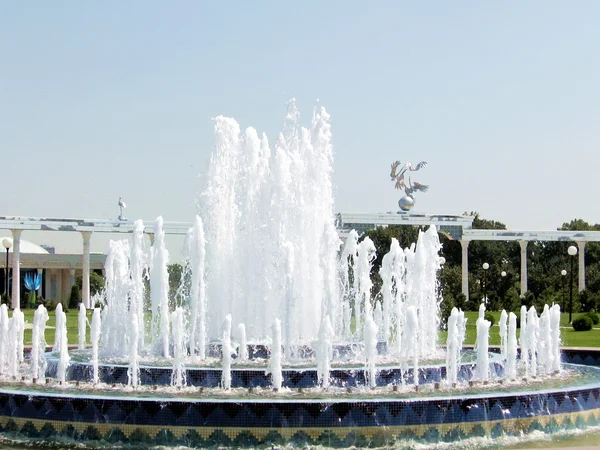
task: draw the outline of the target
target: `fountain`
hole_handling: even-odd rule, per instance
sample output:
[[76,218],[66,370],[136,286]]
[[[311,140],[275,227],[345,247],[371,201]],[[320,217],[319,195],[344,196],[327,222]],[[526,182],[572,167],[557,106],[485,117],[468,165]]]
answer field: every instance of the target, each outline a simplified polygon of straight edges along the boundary
[[[572,425],[599,424],[600,416],[599,369],[560,364],[560,310],[557,305],[545,308],[539,318],[534,308],[521,310],[520,358],[517,343],[517,316],[503,311],[500,323],[501,353],[489,351],[490,322],[485,320],[483,304],[477,322],[477,350],[465,349],[466,323],[464,312],[454,308],[447,323],[440,323],[441,296],[437,277],[443,261],[439,256],[441,246],[435,226],[420,232],[416,243],[403,250],[394,238],[381,266],[382,291],[375,296],[371,276],[375,247],[369,237],[361,240],[355,231],[348,234],[343,245],[334,226],[331,174],[333,157],[329,116],[323,108],[316,108],[310,129],[298,128],[298,112],[291,101],[282,132],[273,147],[251,127],[243,133],[235,120],[218,116],[215,120],[216,146],[199,200],[199,211],[187,236],[184,275],[176,298],[169,298],[166,241],[162,217],[157,218],[152,231],[136,220],[131,240],[111,241],[107,257],[104,307],[94,309],[90,325],[83,315],[79,318],[80,347],[89,325],[90,347],[68,352],[65,313],[57,307],[54,350],[45,354],[44,332],[48,314],[42,305],[35,313],[31,355],[20,363],[17,347],[4,344],[21,339],[16,311],[10,319],[5,305],[0,308],[0,371],[9,377],[18,369],[24,380],[0,386],[0,430],[49,439],[56,436],[137,444],[150,442],[194,446],[250,446],[291,443],[339,447],[389,445],[398,440],[451,441],[476,436],[499,437],[541,429],[552,432]],[[439,325],[447,325],[446,349],[438,344]],[[144,234],[150,231],[155,238],[151,246]]]

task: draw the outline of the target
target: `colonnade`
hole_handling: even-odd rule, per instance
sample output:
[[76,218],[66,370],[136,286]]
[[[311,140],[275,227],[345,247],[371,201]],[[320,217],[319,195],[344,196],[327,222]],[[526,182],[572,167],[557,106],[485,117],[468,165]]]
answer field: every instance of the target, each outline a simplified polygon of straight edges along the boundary
[[[527,246],[530,241],[526,240],[519,240],[520,248],[520,258],[521,262],[520,275],[520,292],[523,296],[528,290],[527,279],[527,269],[528,265],[527,258]],[[468,259],[468,248],[471,240],[462,239],[464,240],[460,240],[462,253],[462,265],[461,269],[462,279],[462,292],[469,300]],[[585,253],[586,241],[576,241],[578,249],[578,291],[580,292],[585,289]]]
[[[90,243],[92,233],[88,231],[81,231],[83,243],[82,262],[82,302],[88,310],[92,307],[90,297]],[[19,229],[10,229],[13,243],[12,250],[12,274],[13,280],[20,280],[20,251],[21,235],[23,230]],[[20,282],[12,282],[11,301],[11,308],[14,309],[20,307]]]
[[[82,238],[82,301],[86,308],[91,308],[90,283],[90,244],[92,231],[80,231]],[[20,244],[22,229],[10,229],[13,238],[12,257],[13,280],[20,280]],[[468,260],[468,249],[471,239],[460,239],[462,253],[462,265],[461,269],[462,283],[462,293],[469,299]],[[519,240],[521,260],[520,289],[522,296],[528,290],[527,283],[527,252],[528,240]],[[581,291],[585,289],[585,253],[586,241],[576,241],[578,248],[578,290]],[[12,283],[12,301],[11,306],[13,309],[19,306],[20,296],[20,283]],[[152,243],[154,237],[153,233],[148,233]]]

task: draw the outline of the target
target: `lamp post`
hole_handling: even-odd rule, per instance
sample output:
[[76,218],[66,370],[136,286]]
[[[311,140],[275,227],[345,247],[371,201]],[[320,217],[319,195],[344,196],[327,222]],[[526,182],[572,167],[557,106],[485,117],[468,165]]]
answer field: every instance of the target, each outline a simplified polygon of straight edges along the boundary
[[501,292],[502,296],[501,303],[505,309],[507,304],[506,299],[506,280],[507,272],[503,270],[500,275],[501,275]]
[[564,310],[565,306],[565,278],[567,274],[567,271],[563,269],[564,270],[561,270],[562,290],[562,304],[561,309]]
[[2,239],[2,244],[6,251],[5,277],[5,294],[8,302],[10,296],[9,295],[9,271],[8,267],[9,259],[9,251],[13,244],[12,239],[6,237]]
[[482,266],[484,271],[483,284],[484,304],[488,305],[487,304],[487,270],[489,269],[489,265],[486,261]]
[[570,256],[570,287],[569,318],[569,324],[572,320],[573,298],[573,263],[575,255],[577,255],[578,251],[577,247],[573,246],[568,246],[568,253]]

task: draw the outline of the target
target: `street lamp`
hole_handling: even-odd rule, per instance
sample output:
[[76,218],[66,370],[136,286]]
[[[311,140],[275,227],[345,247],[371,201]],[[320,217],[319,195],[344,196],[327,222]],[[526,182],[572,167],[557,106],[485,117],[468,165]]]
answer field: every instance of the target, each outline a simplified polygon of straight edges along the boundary
[[562,290],[562,308],[560,308],[564,310],[565,306],[565,278],[567,274],[567,271],[563,269],[564,270],[561,270]]
[[12,239],[6,237],[2,239],[2,244],[6,251],[5,277],[5,293],[7,301],[9,300],[9,271],[8,267],[9,257],[9,251],[13,244]]
[[489,265],[486,261],[482,266],[484,271],[483,284],[484,303],[487,305],[487,270],[489,269]]
[[569,315],[569,324],[572,320],[573,298],[573,263],[575,255],[577,255],[578,251],[577,247],[573,246],[568,246],[568,253],[570,256],[570,292]]

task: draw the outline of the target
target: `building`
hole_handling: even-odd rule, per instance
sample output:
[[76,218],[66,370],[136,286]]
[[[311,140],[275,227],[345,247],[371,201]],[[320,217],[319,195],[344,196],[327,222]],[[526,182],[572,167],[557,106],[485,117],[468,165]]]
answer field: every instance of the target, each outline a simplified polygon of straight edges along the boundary
[[[37,297],[41,295],[44,299],[62,303],[67,306],[71,290],[77,276],[82,276],[82,256],[75,254],[59,254],[52,252],[41,246],[26,240],[20,239],[19,278],[20,289],[18,289],[21,307],[26,307],[25,303],[27,290],[25,286],[25,277],[29,274],[39,274],[41,278],[41,286],[36,292]],[[9,279],[9,292],[12,292],[12,260],[12,245],[7,256],[5,248],[0,245],[0,249],[5,253],[0,260],[0,291],[4,296],[6,289],[6,268],[8,259]],[[107,255],[90,253],[90,270],[98,271],[101,275]],[[4,239],[8,239],[12,242],[12,238],[0,238],[0,242]]]

